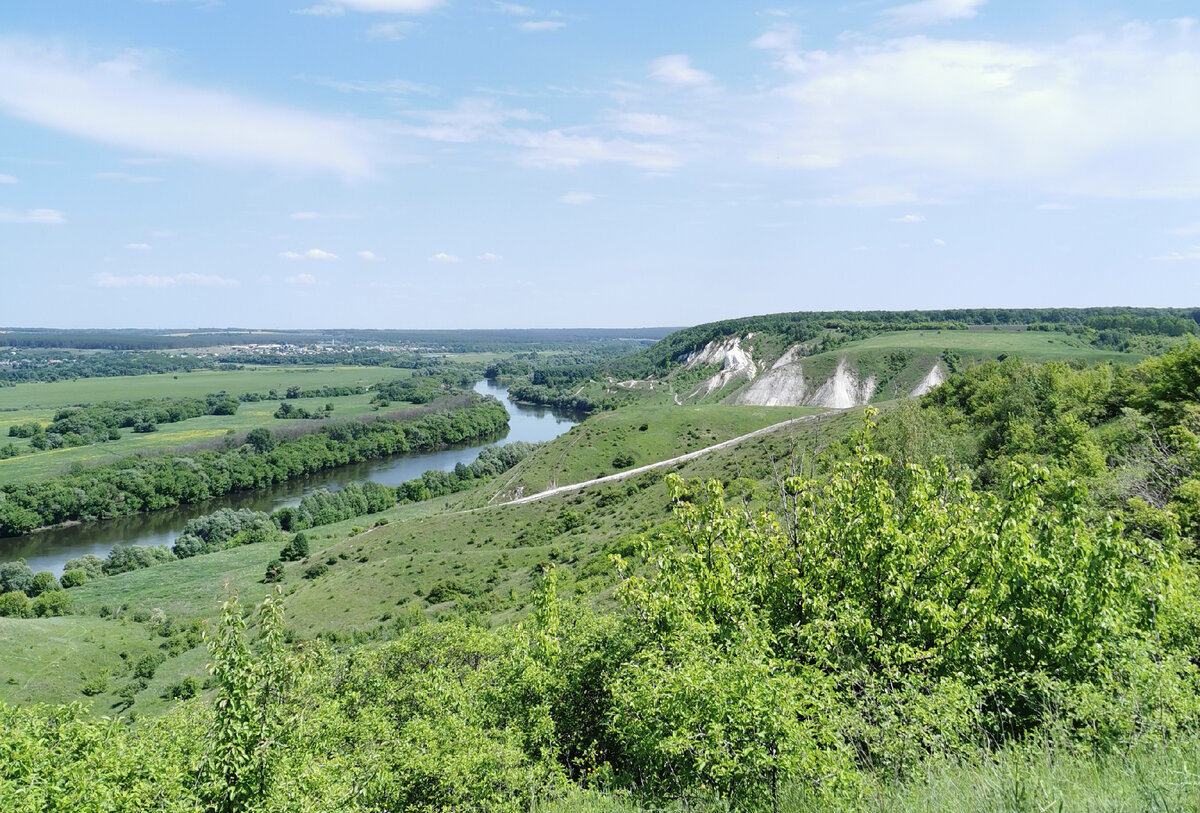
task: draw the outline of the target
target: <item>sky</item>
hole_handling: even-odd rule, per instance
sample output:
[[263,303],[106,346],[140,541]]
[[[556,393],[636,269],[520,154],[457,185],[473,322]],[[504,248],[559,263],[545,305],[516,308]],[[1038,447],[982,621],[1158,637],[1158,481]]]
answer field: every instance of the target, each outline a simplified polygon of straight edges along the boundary
[[1200,306],[1200,24],[1195,0],[926,0],[768,5],[732,0],[566,2],[461,0],[6,0],[0,11],[0,327],[466,328],[683,325],[777,311],[1030,306]]

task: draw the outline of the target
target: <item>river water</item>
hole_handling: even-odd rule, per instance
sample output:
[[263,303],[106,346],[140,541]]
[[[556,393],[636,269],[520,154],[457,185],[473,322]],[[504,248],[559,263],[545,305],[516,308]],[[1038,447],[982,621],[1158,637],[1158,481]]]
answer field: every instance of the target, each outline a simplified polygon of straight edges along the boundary
[[0,562],[24,558],[34,572],[45,570],[61,575],[63,562],[90,553],[104,558],[116,544],[143,545],[172,545],[188,520],[224,508],[270,511],[299,503],[301,497],[323,488],[334,491],[351,482],[372,481],[388,485],[397,485],[433,469],[450,471],[460,462],[471,463],[484,447],[520,441],[537,442],[550,440],[567,431],[581,419],[579,414],[513,403],[508,397],[507,390],[487,381],[479,381],[474,388],[478,393],[493,395],[501,401],[510,414],[509,431],[485,441],[459,445],[427,453],[407,453],[331,469],[264,489],[231,494],[200,503],[131,516],[64,527],[18,537],[0,539]]

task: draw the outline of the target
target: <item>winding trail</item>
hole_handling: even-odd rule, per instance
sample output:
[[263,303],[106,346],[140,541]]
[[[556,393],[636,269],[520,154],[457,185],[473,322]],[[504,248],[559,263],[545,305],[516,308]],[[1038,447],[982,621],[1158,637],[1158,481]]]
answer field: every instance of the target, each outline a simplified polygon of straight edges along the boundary
[[552,488],[532,495],[519,497],[499,504],[504,505],[516,505],[534,502],[557,495],[576,491],[596,485],[619,481],[646,472],[695,459],[715,451],[731,447],[753,438],[772,433],[791,425],[815,420],[833,413],[826,412],[794,418],[697,450],[682,455],[602,477],[569,485]]

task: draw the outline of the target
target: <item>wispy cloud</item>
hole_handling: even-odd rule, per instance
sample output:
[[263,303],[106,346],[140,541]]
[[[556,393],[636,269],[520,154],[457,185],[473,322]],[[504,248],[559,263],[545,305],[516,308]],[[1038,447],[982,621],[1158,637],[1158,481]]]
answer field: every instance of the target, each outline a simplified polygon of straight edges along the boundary
[[713,77],[709,74],[692,66],[690,59],[687,55],[678,54],[661,57],[652,61],[649,66],[648,74],[651,79],[666,84],[678,86],[703,86],[713,82]]
[[891,222],[909,224],[923,222],[926,218],[919,214],[914,213],[901,216],[891,219]]
[[18,179],[12,175],[4,174],[0,174],[0,184],[14,184],[18,183]]
[[879,13],[897,24],[908,26],[923,26],[961,19],[970,19],[977,15],[979,7],[985,4],[986,0],[921,0],[917,2],[887,8]]
[[1196,236],[1200,235],[1200,222],[1196,222],[1180,227],[1169,228],[1163,231],[1168,235],[1181,236]]
[[564,204],[573,205],[580,205],[592,202],[596,199],[597,195],[587,192],[569,192],[559,197],[559,202]]
[[107,273],[101,273],[95,276],[95,286],[113,288],[141,287],[150,288],[167,288],[181,286],[210,287],[233,287],[238,285],[236,280],[214,275],[191,273],[184,273],[171,276],[153,275],[132,275],[124,276]]
[[132,184],[145,184],[162,182],[162,178],[151,176],[137,175],[125,172],[117,171],[106,171],[92,174],[93,180],[114,181]]
[[956,189],[1019,185],[1045,194],[1178,199],[1200,197],[1200,106],[1178,103],[1200,74],[1200,37],[1181,26],[1162,25],[1054,43],[1015,45],[997,41],[967,41],[913,37],[847,46],[837,50],[798,53],[789,80],[771,90],[748,115],[765,136],[763,143],[748,152],[753,160],[774,166],[818,170],[844,170],[843,183],[869,172],[883,184],[911,184],[916,177],[924,187]]
[[105,61],[22,40],[0,38],[0,112],[52,129],[88,139],[159,154],[214,161],[231,161],[334,172],[353,179],[371,175],[373,161],[368,151],[372,141],[366,128],[347,121],[331,119],[243,98],[230,93],[198,88],[161,78],[147,70],[140,55],[124,55]]
[[439,252],[429,258],[429,261],[443,263],[456,263],[460,262],[460,258],[454,255],[443,252]]
[[1200,261],[1200,246],[1195,246],[1190,249],[1182,252],[1171,252],[1167,254],[1154,257],[1154,260],[1171,262],[1182,261]]
[[321,217],[320,213],[309,211],[298,211],[289,214],[289,219],[299,221],[315,220]]
[[147,251],[151,250],[151,245],[144,243],[129,243],[125,245],[126,249],[137,251]]
[[445,0],[330,0],[307,8],[297,9],[294,13],[312,16],[342,16],[347,10],[352,11],[372,13],[407,14],[424,14],[443,5]]
[[407,21],[376,23],[369,26],[366,33],[367,38],[372,40],[399,41],[405,39],[411,31],[415,28],[415,24]]
[[553,20],[538,20],[536,21],[527,21],[520,24],[521,30],[529,32],[544,32],[555,31],[563,28],[567,25],[565,22]]
[[21,224],[59,225],[66,222],[65,215],[60,211],[52,209],[34,209],[23,211],[4,208],[0,208],[0,223]]
[[312,274],[306,273],[303,273],[287,277],[285,281],[289,284],[296,285],[315,285],[318,279]]
[[377,255],[373,252],[369,250],[363,250],[356,253],[356,254],[360,259],[371,262],[380,261],[382,258]]
[[408,95],[412,94],[431,95],[437,92],[436,87],[402,79],[370,80],[340,80],[322,77],[312,80],[315,84],[345,93],[366,93],[396,95]]
[[494,2],[494,7],[499,11],[506,14],[517,16],[531,16],[536,12],[533,8],[519,4],[503,2]]
[[501,255],[491,252],[485,252],[478,256],[478,259],[487,262],[498,262],[503,259]]
[[338,255],[317,248],[313,248],[304,252],[305,258],[314,260],[325,261],[334,261],[339,259]]

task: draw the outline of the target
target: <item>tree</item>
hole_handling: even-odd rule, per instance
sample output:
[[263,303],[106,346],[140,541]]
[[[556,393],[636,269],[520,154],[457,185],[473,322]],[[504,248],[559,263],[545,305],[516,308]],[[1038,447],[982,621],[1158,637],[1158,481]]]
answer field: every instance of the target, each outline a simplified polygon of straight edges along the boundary
[[264,427],[259,427],[248,431],[246,438],[246,443],[260,453],[265,453],[276,447],[276,440],[270,431]]
[[30,602],[26,594],[21,591],[11,591],[0,594],[0,617],[27,618],[31,616]]
[[0,593],[19,591],[27,595],[33,593],[34,574],[22,558],[16,561],[0,564]]
[[52,573],[48,571],[41,571],[34,575],[32,585],[32,589],[29,594],[31,598],[35,598],[40,595],[49,591],[63,590],[62,586]]
[[285,573],[284,566],[281,560],[277,558],[271,561],[267,566],[263,582],[269,584],[283,582]]
[[309,555],[309,543],[307,537],[301,532],[299,532],[281,549],[279,557],[282,561],[297,561],[306,557]]
[[82,568],[78,568],[64,571],[60,581],[61,586],[65,589],[68,589],[83,585],[89,580],[87,574]]

